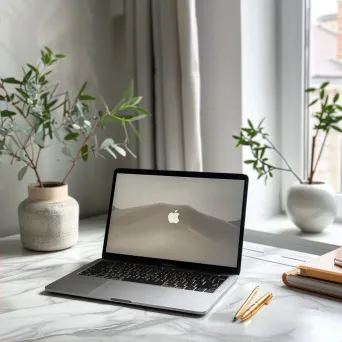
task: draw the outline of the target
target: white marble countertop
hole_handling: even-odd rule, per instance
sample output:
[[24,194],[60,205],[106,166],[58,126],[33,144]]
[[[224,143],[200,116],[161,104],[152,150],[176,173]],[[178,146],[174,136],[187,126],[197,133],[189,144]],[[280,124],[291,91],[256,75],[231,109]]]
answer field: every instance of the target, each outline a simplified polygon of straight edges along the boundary
[[[21,247],[19,235],[0,239],[0,341],[47,341],[51,342],[68,341],[116,341],[120,342],[137,341],[165,342],[192,341],[200,342],[227,341],[263,341],[295,341],[302,342],[342,341],[342,301],[335,300],[289,289],[282,284],[281,277],[282,273],[301,261],[309,260],[313,255],[250,243],[244,243],[242,273],[237,283],[207,315],[201,318],[166,312],[121,306],[115,304],[54,295],[44,293],[44,287],[48,284],[80,266],[101,256],[102,245],[105,223],[101,217],[82,221],[79,243],[71,249],[54,253],[38,253],[25,250]],[[260,285],[260,295],[269,291],[273,292],[274,298],[270,305],[261,309],[253,318],[243,323],[231,322],[234,314],[255,285]]]

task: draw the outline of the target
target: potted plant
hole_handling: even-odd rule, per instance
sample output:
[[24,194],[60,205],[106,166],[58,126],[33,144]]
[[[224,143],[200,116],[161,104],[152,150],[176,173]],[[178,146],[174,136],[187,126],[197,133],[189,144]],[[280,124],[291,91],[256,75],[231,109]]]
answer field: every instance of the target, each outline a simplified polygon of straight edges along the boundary
[[[46,46],[41,52],[40,62],[36,65],[28,64],[23,68],[23,75],[20,80],[12,77],[0,79],[0,158],[5,155],[11,163],[16,162],[23,164],[18,174],[18,179],[22,180],[28,170],[32,170],[36,176],[37,182],[28,186],[28,197],[18,206],[18,211],[21,241],[26,248],[41,251],[61,250],[72,246],[78,241],[79,207],[77,201],[68,196],[67,180],[76,165],[82,162],[87,162],[90,156],[103,158],[107,155],[114,158],[129,155],[136,157],[129,147],[129,140],[128,129],[132,130],[136,136],[141,138],[133,122],[145,118],[149,113],[138,105],[142,99],[133,95],[133,84],[129,85],[117,105],[111,110],[102,99],[104,110],[94,111],[92,103],[96,98],[86,92],[87,83],[83,84],[75,96],[71,95],[69,91],[58,91],[58,84],[50,83],[50,77],[53,71],[53,67],[66,56],[59,54],[55,54]],[[41,151],[48,148],[54,140],[60,143],[62,155],[70,162],[68,171],[58,180],[52,182],[43,180],[40,171]],[[110,124],[119,124],[122,128],[125,135],[124,141],[118,143],[110,136],[99,142],[98,133]]]
[[[329,133],[333,131],[342,132],[339,124],[342,119],[342,107],[337,103],[339,98],[339,92],[330,97],[326,90],[330,82],[324,82],[317,88],[310,88],[306,89],[306,93],[311,93],[317,96],[310,102],[308,106],[316,106],[319,108],[313,113],[314,123],[314,132],[311,139],[310,154],[310,162],[307,179],[302,179],[300,175],[292,168],[282,153],[278,150],[265,130],[263,126],[263,120],[255,125],[248,119],[248,127],[243,127],[238,135],[232,136],[237,142],[237,146],[249,146],[253,158],[245,160],[244,163],[250,164],[257,173],[259,178],[264,178],[265,183],[269,177],[273,177],[273,173],[278,170],[291,173],[298,182],[291,186],[287,193],[286,206],[286,210],[288,215],[294,224],[303,231],[308,232],[321,232],[334,221],[336,214],[336,210],[335,193],[331,185],[314,179]],[[268,158],[268,152],[272,151],[279,155],[285,165],[273,165]],[[319,133],[324,135],[322,144],[319,147],[318,140]]]

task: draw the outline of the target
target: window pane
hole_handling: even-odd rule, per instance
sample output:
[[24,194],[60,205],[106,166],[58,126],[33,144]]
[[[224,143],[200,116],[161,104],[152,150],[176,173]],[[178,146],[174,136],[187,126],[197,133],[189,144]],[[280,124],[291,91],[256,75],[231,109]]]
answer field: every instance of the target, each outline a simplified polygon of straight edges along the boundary
[[[332,98],[336,92],[342,93],[342,3],[338,0],[311,0],[310,5],[310,25],[309,56],[308,83],[315,88],[325,81],[329,81],[330,85],[326,88],[328,95]],[[329,133],[323,152],[314,177],[315,181],[323,181],[332,184],[337,192],[341,191],[341,150],[342,135],[334,131]],[[318,103],[310,108],[309,112],[311,120],[310,125],[313,136],[317,132],[311,128],[316,124],[311,114],[320,110],[320,106]],[[324,133],[320,133],[317,138],[318,144],[315,157],[317,159],[325,135]],[[317,96],[316,94],[310,94],[308,101]],[[338,104],[342,105],[342,97]]]

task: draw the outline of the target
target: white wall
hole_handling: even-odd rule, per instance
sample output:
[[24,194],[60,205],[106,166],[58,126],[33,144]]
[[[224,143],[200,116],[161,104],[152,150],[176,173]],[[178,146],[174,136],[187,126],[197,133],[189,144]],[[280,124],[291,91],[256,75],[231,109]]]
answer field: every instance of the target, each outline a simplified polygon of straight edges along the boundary
[[[68,56],[57,69],[58,75],[55,80],[60,80],[61,88],[67,87],[74,91],[87,79],[91,90],[101,93],[108,103],[113,105],[127,83],[126,79],[122,81],[125,68],[122,53],[123,49],[120,33],[120,20],[111,15],[115,12],[111,6],[118,0],[103,0],[99,1],[83,0],[19,0],[15,1],[5,0],[0,0],[0,77],[20,76],[21,66],[27,62],[35,62],[39,56],[40,49],[46,45],[58,52],[64,53]],[[79,201],[82,216],[86,216],[107,211],[113,169],[118,166],[134,166],[137,161],[130,159],[122,159],[116,162],[109,158],[108,160],[90,160],[87,165],[81,163],[77,166],[69,180],[70,194]],[[1,219],[0,230],[0,237],[18,232],[17,213],[17,206],[26,196],[26,185],[36,180],[29,172],[22,182],[17,182],[17,175],[20,165],[9,166],[7,162],[0,170],[0,215]],[[60,146],[53,146],[42,155],[40,166],[45,179],[60,180],[66,172],[69,164],[62,156],[61,162],[56,161],[60,150]],[[118,128],[105,130],[107,135],[114,135],[118,141]]]
[[[257,124],[262,118],[266,118],[264,126],[271,137],[274,144],[280,148],[279,130],[280,117],[278,108],[277,69],[278,64],[277,45],[276,4],[275,0],[241,0],[241,10],[242,58],[242,93],[243,99],[242,106],[243,110],[242,120],[245,127],[249,118]],[[244,164],[243,170],[250,178],[247,222],[268,218],[278,213],[280,209],[280,172],[274,172],[275,177],[267,182],[266,187],[263,180],[257,180],[257,175],[250,165]],[[273,153],[269,155],[273,164],[281,166],[280,158]],[[250,159],[251,155],[248,148],[243,148],[243,160]]]

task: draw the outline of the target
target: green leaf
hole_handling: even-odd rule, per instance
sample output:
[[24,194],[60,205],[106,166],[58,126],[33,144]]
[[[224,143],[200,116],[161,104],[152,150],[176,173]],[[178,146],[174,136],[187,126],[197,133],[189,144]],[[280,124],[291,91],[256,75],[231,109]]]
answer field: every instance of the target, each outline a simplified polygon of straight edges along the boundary
[[79,100],[84,101],[91,101],[96,100],[96,98],[92,96],[88,95],[80,95],[79,98]]
[[77,101],[75,106],[76,112],[80,117],[83,117],[83,109],[81,103]]
[[67,156],[72,158],[72,154],[70,149],[68,147],[64,146],[62,150],[62,153]]
[[37,74],[39,73],[38,69],[32,65],[28,63],[27,62],[27,66],[33,71]]
[[4,96],[0,95],[0,101],[6,101],[6,98]]
[[308,88],[304,91],[307,92],[312,92],[316,91],[316,88],[315,88],[311,87],[313,88]]
[[121,147],[115,144],[110,147],[114,149],[121,155],[124,156],[126,156],[126,151]]
[[254,130],[253,124],[252,123],[250,119],[248,119],[248,123],[251,129]]
[[320,99],[322,100],[323,99],[325,94],[324,90],[321,90],[320,93]]
[[231,136],[236,140],[240,140],[240,136],[235,135]]
[[88,120],[84,120],[82,127],[84,128],[87,133],[90,133],[92,129],[92,125],[90,121]]
[[129,100],[127,104],[130,106],[135,106],[141,102],[142,98],[142,96],[137,96],[139,97],[133,97]]
[[38,79],[39,83],[44,84],[46,81],[45,76],[43,76],[39,77],[39,81]]
[[336,93],[333,99],[333,102],[336,103],[338,101],[339,97],[339,93]]
[[49,109],[55,105],[58,101],[57,99],[55,100],[54,100],[49,103],[48,102],[47,108]]
[[54,64],[55,63],[59,60],[58,59],[54,59],[50,61],[49,64],[50,65]]
[[336,105],[336,108],[341,111],[342,111],[342,106],[340,105]]
[[115,121],[119,120],[126,121],[137,121],[145,118],[147,116],[145,115],[122,115],[118,116],[108,116],[105,121]]
[[249,142],[245,141],[241,141],[240,144],[244,146],[249,146],[250,145]]
[[135,111],[139,113],[141,113],[147,116],[151,116],[152,114],[148,111],[140,107],[135,107]]
[[15,88],[15,90],[19,93],[26,99],[30,98],[29,97],[29,95],[21,89],[19,88]]
[[133,158],[137,158],[137,156],[131,151],[127,145],[125,145],[126,150],[131,154]]
[[308,106],[310,107],[311,106],[315,104],[316,102],[317,104],[318,99],[313,100],[312,102],[310,102]]
[[266,148],[265,147],[260,151],[262,151],[261,154],[260,158],[264,158],[263,157],[265,153]]
[[255,160],[247,160],[243,162],[246,164],[251,164],[255,162]]
[[132,98],[134,94],[134,83],[132,79],[131,81],[125,90],[122,97],[123,97],[123,98],[128,100]]
[[37,145],[41,148],[44,148],[44,134],[43,125],[40,125],[37,130],[35,135],[35,139],[34,140]]
[[85,82],[82,86],[77,95],[76,98],[79,98],[85,89],[87,85],[87,82]]
[[339,127],[335,125],[330,126],[335,130],[339,132],[342,132],[342,129]]
[[15,79],[15,78],[12,77],[10,78],[1,79],[3,83],[14,84],[22,84],[22,82],[19,82],[21,81]]
[[81,127],[80,126],[76,124],[72,124],[72,127],[75,129],[79,130]]
[[140,133],[138,131],[134,125],[131,121],[128,121],[128,122],[132,129],[136,137],[138,138],[139,142],[143,141],[142,140]]
[[80,134],[75,132],[71,132],[67,134],[64,138],[64,140],[68,141],[71,140],[77,140],[77,139],[79,135]]
[[51,54],[49,53],[45,53],[42,49],[41,51],[41,59],[44,65],[48,65],[50,63],[51,59]]
[[82,145],[81,151],[82,155],[82,159],[85,161],[89,160],[88,159],[88,146],[87,144],[83,146]]
[[248,128],[242,128],[241,130],[245,132],[250,133],[252,132],[252,129]]
[[53,55],[53,53],[51,49],[45,46],[46,47],[44,47],[49,54]]
[[147,116],[144,114],[142,115],[138,115],[136,116],[132,119],[129,121],[138,121],[143,119]]
[[264,117],[259,123],[257,128],[260,129],[265,119]]
[[24,177],[27,171],[28,167],[29,166],[24,166],[18,173],[18,180],[21,181]]
[[11,117],[16,115],[16,113],[12,111],[7,110],[3,110],[1,111],[0,112],[0,116],[3,117]]
[[125,121],[129,121],[135,116],[133,115],[119,115],[121,116],[106,115],[103,119],[104,122],[115,122],[119,121],[123,122]]
[[102,149],[106,149],[110,146],[114,145],[115,143],[113,139],[111,138],[106,138],[102,143],[100,147]]
[[106,150],[106,151],[111,154],[114,158],[115,159],[117,159],[117,157],[113,151],[108,147],[104,149]]
[[59,59],[64,58],[67,56],[63,54],[56,54],[55,57]]
[[14,97],[14,94],[13,94],[9,96],[7,94],[6,97],[6,101],[9,102],[13,101]]
[[320,89],[324,89],[328,84],[329,86],[330,81],[329,83],[328,81],[323,83],[322,84],[320,87]]
[[[44,76],[45,77],[51,74],[52,73],[51,69],[50,71],[48,71],[41,76]],[[57,83],[56,86],[58,85]]]
[[33,71],[31,70],[29,70],[26,74],[25,72],[25,77],[24,75],[22,83],[26,84],[30,79],[32,75]]

